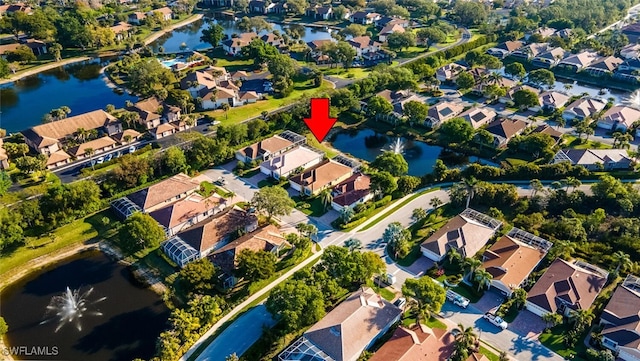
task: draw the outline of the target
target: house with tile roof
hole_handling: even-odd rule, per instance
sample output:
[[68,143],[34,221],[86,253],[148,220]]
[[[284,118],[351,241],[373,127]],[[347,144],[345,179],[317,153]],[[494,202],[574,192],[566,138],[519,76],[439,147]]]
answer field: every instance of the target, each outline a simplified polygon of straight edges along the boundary
[[571,310],[585,310],[590,308],[596,298],[602,290],[607,280],[608,273],[592,265],[579,261],[571,263],[562,259],[557,258],[537,281],[528,293],[526,304],[526,309],[541,317],[548,313],[556,313],[567,316]]
[[[77,159],[83,159],[94,155],[98,155],[104,152],[115,148],[117,144],[115,140],[110,137],[105,135],[105,136],[92,140],[82,143],[78,145],[67,150],[68,154]],[[92,152],[88,151],[92,149]]]
[[199,190],[200,184],[184,173],[180,173],[173,176],[139,191],[132,193],[126,197],[129,201],[138,206],[140,211],[147,213],[166,206],[190,195]]
[[226,288],[232,287],[237,283],[237,279],[234,275],[238,265],[238,257],[242,251],[247,250],[255,252],[263,251],[273,253],[277,258],[283,256],[282,251],[287,247],[291,247],[284,236],[276,226],[271,224],[244,235],[211,253],[208,257],[214,265],[221,269],[225,274],[226,278],[223,282]]
[[436,79],[442,82],[450,81],[454,81],[460,73],[467,70],[467,67],[454,63],[444,65],[436,70]]
[[562,149],[556,153],[551,163],[555,164],[563,162],[569,162],[573,165],[579,165],[584,167],[589,170],[595,171],[604,169],[605,170],[628,169],[632,166],[633,162],[625,149]]
[[83,129],[87,131],[94,129],[98,131],[99,135],[111,135],[119,133],[123,131],[121,122],[116,118],[103,110],[97,110],[81,114],[56,121],[35,126],[22,132],[26,144],[39,153],[49,155],[62,149],[66,139],[71,137],[77,133],[78,129]]
[[372,24],[381,19],[382,16],[378,13],[366,11],[358,11],[351,14],[349,18],[350,22],[359,24],[366,25]]
[[380,30],[378,37],[379,42],[386,42],[389,35],[393,34],[394,33],[404,33],[405,29],[402,25],[398,24],[389,24]]
[[557,63],[558,67],[564,70],[575,72],[577,72],[585,68],[594,63],[599,56],[596,52],[586,50],[575,54],[572,54],[566,57]]
[[157,127],[150,130],[150,134],[155,138],[153,139],[160,139],[169,136],[178,132],[177,128],[171,123],[163,123],[158,126]]
[[321,163],[310,168],[294,176],[290,177],[289,181],[291,188],[305,195],[310,196],[316,195],[325,189],[330,188],[337,185],[351,176],[354,170],[349,166],[340,163],[333,160],[326,160]]
[[408,28],[410,24],[409,20],[393,16],[384,16],[379,19],[375,21],[375,24],[376,28],[380,29],[385,27],[388,25],[392,25],[397,24],[403,27],[404,28]]
[[552,246],[551,242],[514,227],[507,235],[503,236],[484,252],[482,259],[483,263],[482,266],[486,271],[492,275],[491,286],[507,296],[511,296],[514,290],[521,287],[525,282],[530,274],[538,265]]
[[182,267],[191,262],[205,257],[211,253],[227,244],[232,236],[240,232],[252,232],[257,229],[258,224],[257,217],[237,208],[233,208],[230,210],[222,213],[217,216],[201,222],[179,233],[163,243],[161,247],[167,256]]
[[558,65],[561,60],[564,59],[567,53],[563,48],[559,47],[555,47],[542,52],[531,59],[532,65],[543,68],[550,68]]
[[552,112],[565,106],[568,101],[569,101],[570,97],[568,94],[558,91],[551,90],[543,92],[539,95],[540,106],[542,110]]
[[608,130],[625,132],[632,127],[634,123],[640,119],[640,110],[628,106],[616,105],[607,110],[597,122],[597,127]]
[[527,125],[524,121],[520,120],[512,119],[498,119],[490,123],[486,126],[486,130],[491,133],[494,139],[493,143],[495,147],[499,148],[507,146],[508,142],[514,137],[521,134],[525,130]]
[[172,20],[173,16],[173,11],[168,7],[163,7],[156,9],[152,10],[147,13],[147,16],[149,16],[153,13],[160,13],[164,21],[168,21]]
[[121,145],[127,144],[137,140],[143,135],[137,131],[133,129],[125,129],[123,132],[112,135],[111,138],[112,138]]
[[542,124],[534,129],[531,133],[538,133],[545,134],[549,135],[553,140],[554,138],[555,143],[558,144],[562,138],[563,134],[563,133],[546,124]]
[[62,166],[71,162],[72,158],[69,154],[64,151],[65,150],[60,149],[60,150],[50,154],[45,164],[45,167],[50,170]]
[[548,43],[532,43],[513,51],[511,54],[513,57],[525,60],[529,60],[547,51],[552,49]]
[[317,165],[321,163],[324,158],[324,153],[306,146],[298,146],[288,151],[269,158],[260,165],[260,171],[264,174],[275,179],[285,179],[304,170]]
[[603,101],[592,98],[586,97],[587,98],[582,98],[575,101],[566,107],[562,114],[563,118],[568,121],[583,120],[588,117],[593,117],[596,113],[602,111],[607,104]]
[[620,58],[612,56],[608,56],[604,57],[601,57],[597,59],[588,66],[583,69],[591,75],[598,77],[613,74],[620,64],[621,64],[625,61]]
[[166,235],[170,237],[224,210],[230,204],[228,200],[214,193],[214,194],[206,198],[197,193],[193,193],[188,196],[166,206],[150,212],[149,215],[159,223],[165,230]]
[[605,327],[601,332],[603,346],[611,350],[620,359],[624,361],[637,361],[640,357],[640,278],[633,275],[628,275],[626,279],[618,286],[603,311],[600,318],[600,325]]
[[485,107],[473,107],[458,115],[470,124],[475,130],[489,123],[494,120],[497,114],[493,109]]
[[128,15],[128,22],[137,25],[141,25],[146,18],[147,15],[145,13],[136,11]]
[[402,314],[402,310],[384,299],[369,288],[362,288],[351,295],[323,317],[320,321],[312,326],[297,340],[277,356],[279,361],[317,360],[332,361],[354,361],[377,340],[389,330],[392,325],[399,321]]
[[281,154],[293,148],[298,145],[305,144],[307,140],[300,142],[293,143],[295,142],[277,135],[271,137],[257,142],[236,151],[236,158],[237,160],[249,163],[256,160],[265,161]]
[[132,25],[126,22],[118,22],[118,23],[110,27],[110,29],[114,32],[116,39],[116,41],[121,41],[125,39],[130,37],[130,36],[134,31],[134,29]]
[[337,185],[333,188],[332,193],[333,197],[332,202],[332,208],[339,212],[346,207],[353,209],[356,205],[364,203],[373,198],[373,192],[370,191],[370,178],[368,175],[357,172],[352,175],[348,178]]
[[171,122],[179,120],[181,112],[180,108],[174,106],[166,105],[156,97],[152,97],[135,103],[127,110],[135,112],[138,114],[138,118],[137,122],[143,126],[148,130],[158,127],[161,123],[163,118]]
[[425,124],[426,125],[432,128],[437,128],[443,123],[455,117],[462,112],[464,108],[462,104],[455,102],[442,101],[430,107],[428,111],[428,115]]
[[236,56],[240,54],[242,48],[248,45],[254,39],[258,38],[258,34],[254,32],[250,32],[248,33],[242,33],[237,36],[239,37],[233,37],[226,40],[222,41],[222,45],[223,49],[227,54],[232,56]]
[[465,257],[473,257],[495,234],[498,229],[502,226],[502,222],[467,207],[463,212],[449,220],[446,224],[435,232],[422,243],[420,248],[423,256],[437,262],[443,260],[450,249],[456,250]]
[[371,54],[379,52],[381,49],[382,44],[372,39],[368,36],[358,36],[360,37],[355,37],[351,39],[347,40],[348,44],[356,51],[356,58],[361,58],[371,53]]
[[640,57],[640,44],[636,43],[630,43],[622,48],[620,51],[620,56],[625,59],[636,59]]
[[515,51],[523,47],[524,43],[520,41],[506,41],[501,43],[494,47],[487,50],[487,54],[494,56],[500,59],[503,59],[508,56]]

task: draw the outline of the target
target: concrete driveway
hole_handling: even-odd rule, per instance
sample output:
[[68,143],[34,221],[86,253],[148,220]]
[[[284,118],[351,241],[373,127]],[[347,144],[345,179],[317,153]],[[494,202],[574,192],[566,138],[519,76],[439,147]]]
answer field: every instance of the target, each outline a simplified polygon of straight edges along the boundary
[[258,305],[245,313],[237,319],[227,328],[197,357],[196,361],[225,361],[226,357],[234,353],[240,356],[254,343],[262,336],[264,326],[271,327],[276,323],[264,305]]
[[474,304],[474,307],[481,311],[483,313],[491,311],[495,311],[500,304],[504,301],[505,297],[497,292],[490,290],[485,292],[478,302]]
[[523,336],[527,338],[537,338],[544,330],[546,326],[545,322],[538,316],[527,310],[521,310],[518,315],[510,325],[510,329],[518,334]]

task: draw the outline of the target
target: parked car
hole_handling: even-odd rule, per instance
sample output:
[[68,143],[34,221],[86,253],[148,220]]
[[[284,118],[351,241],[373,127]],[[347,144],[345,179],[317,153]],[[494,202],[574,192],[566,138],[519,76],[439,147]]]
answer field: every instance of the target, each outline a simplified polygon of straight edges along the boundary
[[446,293],[446,299],[452,302],[456,305],[463,308],[467,308],[470,302],[468,299],[462,296],[451,290],[447,290]]
[[401,297],[397,299],[393,304],[399,308],[401,308],[402,309],[406,303],[406,298],[402,297]]
[[484,318],[494,325],[502,329],[507,329],[508,325],[508,323],[501,318],[502,317],[496,315],[489,312],[486,312],[483,317]]
[[391,285],[395,284],[396,280],[397,280],[395,275],[389,273],[389,274],[386,275],[386,280],[385,280],[387,284]]

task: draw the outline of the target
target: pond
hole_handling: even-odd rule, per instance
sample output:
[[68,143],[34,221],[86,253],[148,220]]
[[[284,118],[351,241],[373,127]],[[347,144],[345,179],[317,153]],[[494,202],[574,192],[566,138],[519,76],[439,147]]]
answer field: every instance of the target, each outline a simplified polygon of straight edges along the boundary
[[[184,50],[199,50],[211,48],[210,44],[202,42],[200,39],[203,30],[209,28],[208,19],[202,19],[197,21],[163,36],[150,45],[153,50],[157,52],[161,45],[166,53],[171,53],[180,52]],[[331,39],[331,34],[327,31],[320,28],[307,27],[300,25],[292,25],[284,26],[274,23],[270,23],[273,31],[277,30],[283,35],[287,27],[295,28],[296,33],[300,34],[300,38],[305,42],[316,40]],[[235,33],[238,34],[243,32],[236,27],[236,23],[232,21],[214,21],[221,25],[224,29],[224,33],[229,36]],[[271,31],[262,31],[260,36],[271,32]],[[188,47],[185,49],[180,48],[183,43]]]
[[[369,129],[364,129],[353,132],[342,132],[337,134],[331,143],[333,147],[351,156],[371,162],[385,150],[390,150],[397,146],[397,141],[386,136]],[[409,166],[409,175],[422,176],[431,172],[443,149],[438,146],[432,146],[420,141],[416,141],[400,138],[400,144],[403,148],[403,155]]]
[[[111,260],[99,252],[92,252],[73,260],[67,260],[26,280],[17,283],[2,291],[0,312],[10,327],[5,339],[10,347],[26,346],[29,350],[33,347],[48,347],[50,356],[18,357],[47,360],[117,361],[138,358],[148,359],[153,356],[157,337],[165,329],[169,313],[160,296],[147,289],[136,286],[127,268]],[[86,310],[79,319],[80,331],[76,322],[59,322],[54,310],[46,311],[53,297],[63,294],[68,286],[71,291],[79,289],[82,294],[93,288],[92,292],[84,297]]]
[[100,72],[101,64],[97,62],[85,62],[57,68],[24,78],[18,81],[0,86],[0,128],[6,129],[10,133],[18,132],[42,123],[42,117],[51,110],[63,106],[68,106],[72,111],[71,116],[99,109],[104,109],[107,104],[114,104],[116,108],[124,106],[126,100],[136,101],[137,98],[126,93],[118,94],[111,88],[107,86],[106,79]]

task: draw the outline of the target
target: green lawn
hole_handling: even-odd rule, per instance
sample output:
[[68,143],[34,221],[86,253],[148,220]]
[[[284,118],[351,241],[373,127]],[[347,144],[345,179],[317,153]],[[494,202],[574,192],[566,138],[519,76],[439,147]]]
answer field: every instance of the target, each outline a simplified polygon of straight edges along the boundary
[[498,355],[491,350],[488,349],[483,346],[480,346],[480,354],[484,355],[491,361],[499,361],[500,359],[499,355]]
[[200,187],[198,193],[204,197],[208,197],[212,195],[212,194],[216,192],[216,187],[213,183],[204,181],[205,182],[201,182]]
[[324,152],[328,158],[332,158],[336,156],[338,153],[335,149],[325,143],[319,143],[318,141],[313,134],[307,132],[306,136],[307,140],[307,144],[312,147],[320,150]]
[[[38,257],[52,253],[68,246],[92,240],[98,240],[99,235],[103,238],[108,238],[114,235],[117,229],[118,222],[109,209],[103,211],[71,223],[61,227],[52,232],[51,236],[45,235],[39,238],[27,238],[27,245],[19,248],[13,252],[7,254],[0,257],[0,273],[1,279],[9,275],[11,271],[16,271],[23,265],[29,261]],[[110,221],[110,225],[104,226],[101,222],[103,217],[107,217]]]
[[296,208],[308,216],[317,217],[321,216],[326,213],[328,209],[323,205],[321,199],[318,197],[303,199],[297,196],[292,198],[296,203]]
[[[427,326],[433,329],[442,329],[446,331],[447,327],[442,321],[432,316],[425,322],[424,320],[420,321]],[[405,311],[403,316],[402,323],[403,326],[408,327],[416,323],[416,316],[412,309]]]
[[379,287],[378,288],[377,283],[372,280],[368,282],[369,286],[371,287],[379,294],[385,299],[388,301],[393,301],[396,297],[396,293],[385,287]]
[[550,332],[544,332],[537,337],[542,344],[566,359],[581,360],[585,360],[577,355],[586,353],[586,347],[584,343],[584,340],[587,335],[588,330],[584,332],[582,336],[577,340],[575,348],[569,349],[564,342],[564,336],[571,326],[564,324],[551,328]]
[[613,147],[610,145],[595,141],[590,140],[586,141],[583,139],[578,139],[577,136],[565,134],[562,138],[562,143],[570,148],[579,149],[610,149]]
[[478,293],[477,290],[470,286],[462,282],[460,282],[458,286],[452,289],[455,292],[468,299],[469,299],[470,303],[474,303],[478,302],[481,297],[482,297],[483,293]]
[[366,68],[351,68],[347,69],[341,68],[327,68],[322,71],[323,74],[337,77],[347,79],[359,79],[367,77],[372,69]]
[[210,111],[202,113],[213,117],[223,124],[235,124],[246,120],[252,118],[260,116],[263,111],[270,112],[281,107],[293,104],[303,96],[311,96],[321,91],[331,88],[331,84],[324,80],[320,87],[314,87],[312,83],[308,82],[301,84],[299,83],[294,85],[294,91],[286,98],[270,98],[266,100],[262,100],[255,103],[242,106],[230,109],[226,115],[222,109]]
[[367,225],[360,230],[364,231],[372,227],[386,217],[404,206],[418,197],[423,195],[440,189],[440,187],[435,187],[427,189],[415,194],[396,205],[382,216]]

